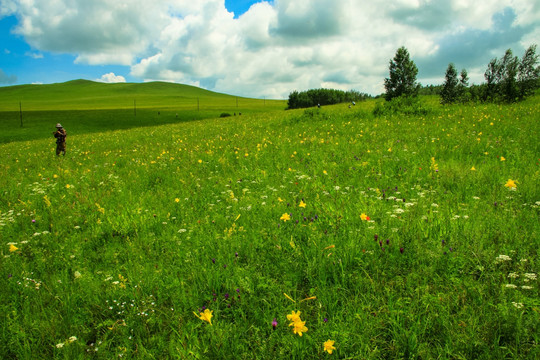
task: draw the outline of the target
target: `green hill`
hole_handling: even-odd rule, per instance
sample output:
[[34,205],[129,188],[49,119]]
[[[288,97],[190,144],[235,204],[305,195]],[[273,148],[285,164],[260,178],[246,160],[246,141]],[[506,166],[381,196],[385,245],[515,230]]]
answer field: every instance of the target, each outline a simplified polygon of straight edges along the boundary
[[[44,85],[25,85],[6,87],[0,87],[0,111],[14,111],[19,110],[19,103],[22,103],[23,109],[28,111],[45,110],[123,109],[136,107],[141,108],[163,108],[196,109],[202,105],[206,108],[219,108],[236,107],[238,102],[245,106],[250,106],[260,103],[273,103],[260,99],[253,99],[218,93],[187,85],[162,82],[136,83],[119,83],[109,84],[83,80],[74,80],[69,82]],[[286,104],[282,101],[278,101],[280,107]]]
[[272,100],[247,98],[213,92],[193,86],[163,82],[106,84],[84,80],[75,80],[70,82],[46,85],[25,85],[6,87],[0,87],[0,143],[49,137],[51,128],[58,122],[62,123],[68,130],[71,135],[174,123],[220,117],[226,115],[234,115],[284,110],[286,106],[286,100]]

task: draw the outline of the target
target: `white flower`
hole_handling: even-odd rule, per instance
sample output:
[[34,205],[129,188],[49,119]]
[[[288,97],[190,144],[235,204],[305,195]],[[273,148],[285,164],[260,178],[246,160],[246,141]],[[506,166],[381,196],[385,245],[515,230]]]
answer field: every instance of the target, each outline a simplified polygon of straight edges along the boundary
[[508,278],[517,278],[520,276],[517,274],[518,273],[512,272],[508,274]]
[[69,343],[76,341],[77,341],[77,337],[75,336],[71,336],[68,340]]
[[534,273],[526,273],[525,272],[524,277],[530,280],[535,280],[537,279],[537,275]]
[[533,288],[530,286],[525,285],[521,286],[522,289],[529,290]]
[[495,260],[496,263],[498,263],[506,261],[510,261],[512,260],[509,256],[505,255],[499,255]]
[[517,286],[513,284],[506,284],[505,287],[508,288],[514,289],[518,287]]
[[56,345],[57,348],[62,348],[64,345],[64,343],[59,343],[57,344]]
[[522,308],[523,306],[523,304],[522,303],[512,302],[513,305],[518,309]]

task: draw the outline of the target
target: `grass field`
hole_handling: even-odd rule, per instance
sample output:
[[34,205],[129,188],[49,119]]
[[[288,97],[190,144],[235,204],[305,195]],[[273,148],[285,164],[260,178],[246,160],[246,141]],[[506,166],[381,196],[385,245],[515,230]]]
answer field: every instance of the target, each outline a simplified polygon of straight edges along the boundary
[[[0,290],[0,358],[38,359],[42,358],[319,359],[410,359],[534,359],[539,357],[540,311],[538,271],[540,185],[539,96],[515,105],[476,104],[440,107],[434,99],[422,98],[430,112],[423,117],[372,117],[375,101],[362,102],[350,110],[346,104],[318,109],[283,111],[284,105],[235,116],[141,128],[126,119],[127,130],[109,130],[106,124],[90,131],[73,131],[84,126],[53,108],[37,110],[36,123],[42,124],[47,137],[28,141],[5,141],[0,147]],[[66,157],[55,157],[51,125],[59,121],[66,124],[68,136]],[[113,117],[117,109],[101,109],[99,114]]]
[[10,87],[0,87],[0,143],[48,138],[57,122],[61,122],[66,129],[70,129],[70,134],[80,134],[169,124],[218,117],[224,114],[243,115],[285,109],[288,103],[284,100],[253,99],[217,93],[186,85],[158,82],[138,84],[129,83],[105,84],[82,80],[76,80],[65,83],[46,85],[25,85]]

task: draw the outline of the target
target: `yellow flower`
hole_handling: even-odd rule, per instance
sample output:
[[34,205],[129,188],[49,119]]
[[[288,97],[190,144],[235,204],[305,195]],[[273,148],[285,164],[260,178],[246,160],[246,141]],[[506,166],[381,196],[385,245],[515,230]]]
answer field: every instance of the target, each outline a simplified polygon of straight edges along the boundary
[[505,161],[506,160],[502,155],[500,158],[500,161]]
[[306,203],[302,201],[301,201],[299,205],[299,207],[305,208],[306,207]]
[[511,189],[516,189],[517,187],[516,182],[517,184],[517,181],[510,179],[509,179],[505,185],[505,187],[507,187]]
[[70,188],[70,184],[66,184],[65,188],[66,187],[68,190]]
[[293,329],[293,333],[298,335],[300,336],[304,335],[301,333],[309,331],[308,330],[308,329],[305,325],[305,321],[298,321],[291,324],[290,325],[290,326],[294,326]]
[[200,158],[198,161],[198,163],[202,163],[203,162]]
[[280,218],[280,220],[283,220],[285,222],[289,220],[290,220],[290,215],[288,213],[284,213]]
[[198,316],[194,311],[193,313],[200,319],[204,321],[207,321],[212,326],[211,319],[213,315],[212,314],[213,311],[208,309],[205,309],[203,313],[202,311]]
[[293,326],[291,325],[297,322],[300,322],[301,320],[300,316],[301,312],[299,311],[295,313],[295,311],[292,311],[292,313],[288,315],[287,314],[287,319],[293,322],[288,326]]
[[328,174],[326,170],[323,170],[323,174],[325,175],[329,175]]
[[174,202],[175,201],[177,203],[181,202],[180,201],[180,199],[179,198],[175,198]]
[[370,220],[370,217],[368,216],[364,213],[363,212],[360,216],[361,220],[366,221],[366,220]]
[[280,202],[284,202],[284,200],[279,197],[278,198],[279,203]]
[[332,354],[333,350],[337,350],[336,349],[334,346],[335,341],[331,340],[326,340],[328,341],[324,342],[324,351],[326,351],[330,354]]
[[10,252],[14,252],[18,250],[18,249],[15,245],[11,244],[10,245],[9,250]]
[[469,170],[473,171],[476,171],[475,167],[474,166]]

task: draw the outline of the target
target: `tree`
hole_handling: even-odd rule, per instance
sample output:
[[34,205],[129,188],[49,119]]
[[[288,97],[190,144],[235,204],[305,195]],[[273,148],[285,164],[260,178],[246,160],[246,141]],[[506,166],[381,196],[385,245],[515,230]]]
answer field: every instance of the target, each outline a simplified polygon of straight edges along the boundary
[[499,70],[500,86],[499,90],[502,99],[507,102],[515,102],[518,96],[517,79],[516,79],[518,71],[519,63],[519,59],[513,56],[512,50],[508,49],[504,56],[501,60]]
[[540,75],[540,66],[537,65],[539,57],[536,53],[536,45],[531,45],[526,51],[519,65],[518,74],[518,80],[519,96],[521,100],[530,95],[531,95],[538,86]]
[[416,81],[416,77],[418,73],[418,69],[415,64],[410,58],[409,53],[405,47],[401,47],[397,51],[394,57],[390,62],[389,67],[389,78],[385,78],[384,85],[386,90],[385,99],[389,101],[396,97],[405,96],[416,96],[420,86]]
[[458,75],[456,69],[453,63],[450,63],[446,71],[445,76],[445,80],[443,84],[443,87],[441,91],[441,103],[446,104],[453,103],[457,101],[459,96],[458,91],[458,82],[459,84]]
[[468,90],[469,85],[469,81],[468,74],[466,70],[467,69],[462,69],[460,74],[460,78],[458,86],[458,96],[461,102],[466,102],[470,100],[470,94]]

